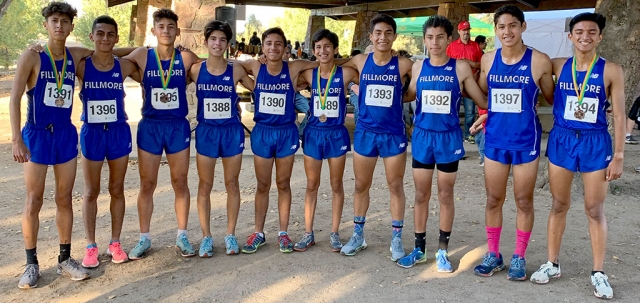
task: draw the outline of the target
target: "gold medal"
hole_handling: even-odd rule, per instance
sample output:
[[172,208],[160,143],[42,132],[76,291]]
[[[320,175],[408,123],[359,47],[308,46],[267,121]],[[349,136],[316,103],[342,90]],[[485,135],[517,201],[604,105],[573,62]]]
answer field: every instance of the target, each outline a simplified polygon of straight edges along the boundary
[[595,53],[594,56],[587,71],[581,87],[578,86],[577,79],[578,78],[577,71],[577,61],[575,57],[572,58],[572,77],[574,88],[578,102],[577,107],[574,113],[574,117],[579,120],[583,120],[585,116],[585,111],[579,108],[583,102],[584,96],[588,86],[588,82],[591,76],[592,71],[597,61],[598,56]]
[[65,102],[64,103],[64,99],[62,97],[58,97],[55,101],[55,105],[58,107],[63,107]]
[[584,119],[585,115],[585,112],[580,109],[577,109],[574,113],[574,117],[579,120],[580,120]]
[[169,98],[167,94],[161,94],[160,98],[160,102],[164,103],[168,103],[169,102]]
[[327,116],[324,114],[323,114],[319,117],[319,121],[323,123],[327,121]]

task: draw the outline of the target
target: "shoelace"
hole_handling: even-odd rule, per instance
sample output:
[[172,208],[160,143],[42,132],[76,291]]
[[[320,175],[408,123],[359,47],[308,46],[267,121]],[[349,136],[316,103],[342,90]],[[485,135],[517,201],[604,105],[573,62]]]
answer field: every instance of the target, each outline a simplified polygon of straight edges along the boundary
[[438,254],[438,255],[437,259],[439,263],[443,264],[447,263],[447,258],[446,254]]
[[256,233],[252,233],[254,234],[249,235],[247,239],[247,245],[253,246],[259,244],[257,243],[258,235]]
[[394,251],[402,251],[403,249],[401,240],[399,241],[394,238],[392,242],[392,246]]
[[212,246],[213,244],[213,239],[208,237],[205,237],[203,240],[204,247],[205,246]]
[[33,276],[37,274],[35,266],[28,266],[26,272],[27,275],[29,276]]
[[283,236],[279,236],[279,241],[281,245],[286,246],[290,245],[291,244],[291,240],[289,239],[288,235],[281,235]]
[[91,257],[95,256],[95,255],[97,251],[97,249],[96,248],[92,248],[87,250],[87,255]]
[[237,241],[235,237],[227,237],[229,238],[225,238],[225,242],[227,246],[235,246],[233,247],[237,246]]
[[484,259],[482,265],[485,266],[490,266],[494,264],[497,259],[497,257],[494,257],[488,254],[487,254]]
[[301,242],[304,242],[302,243],[308,244],[312,242],[312,240],[313,240],[311,235],[309,234],[305,234],[302,239]]
[[522,269],[524,264],[524,259],[521,259],[519,258],[515,260],[515,264],[511,264],[513,265],[510,267],[517,269]]
[[598,287],[604,284],[606,287],[608,283],[604,276],[594,276],[595,283],[596,285],[594,286]]
[[184,247],[185,249],[189,249],[190,245],[189,241],[188,241],[187,237],[183,236],[182,235],[179,239],[181,243]]

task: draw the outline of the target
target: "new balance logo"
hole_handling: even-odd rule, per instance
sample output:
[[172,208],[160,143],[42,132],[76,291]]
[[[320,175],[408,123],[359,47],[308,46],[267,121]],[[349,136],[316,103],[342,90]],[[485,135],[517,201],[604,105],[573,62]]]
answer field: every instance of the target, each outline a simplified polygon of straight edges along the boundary
[[452,69],[452,67],[450,66],[448,66],[443,69],[446,71],[451,71]]
[[293,150],[297,148],[297,145],[295,144],[291,146],[292,151]]
[[132,143],[130,142],[128,146],[128,148],[131,148],[132,147]]
[[538,152],[534,150],[530,152],[529,155],[531,156],[535,156],[537,153]]
[[67,65],[70,66],[74,63],[73,62],[72,60],[67,60]]
[[180,64],[180,60],[176,60],[175,59],[174,64]]
[[281,79],[285,79],[286,78],[286,74],[282,74],[281,77]]
[[338,83],[342,80],[339,78],[335,78],[334,81],[334,83]]
[[517,69],[520,70],[524,70],[522,71],[527,70],[528,66],[526,65],[522,65]]
[[342,151],[347,150],[347,146],[345,145],[346,146],[342,146],[340,150]]
[[388,68],[391,70],[395,70],[396,66],[394,65],[392,65]]
[[458,149],[456,150],[455,150],[454,154],[457,155],[458,155],[462,153],[462,149]]
[[185,144],[186,143],[190,142],[190,138],[188,136],[185,140]]
[[607,156],[605,161],[611,161],[612,157],[610,154],[609,156]]
[[599,74],[592,74],[590,77],[590,78],[595,79],[599,78]]
[[116,78],[121,76],[120,75],[120,74],[116,72],[112,74],[112,77]]
[[223,79],[223,81],[229,81],[230,79],[230,77],[229,76],[225,76]]
[[240,143],[239,147],[242,148],[244,147],[244,143]]
[[401,143],[399,146],[399,148],[404,148],[406,144],[405,143]]

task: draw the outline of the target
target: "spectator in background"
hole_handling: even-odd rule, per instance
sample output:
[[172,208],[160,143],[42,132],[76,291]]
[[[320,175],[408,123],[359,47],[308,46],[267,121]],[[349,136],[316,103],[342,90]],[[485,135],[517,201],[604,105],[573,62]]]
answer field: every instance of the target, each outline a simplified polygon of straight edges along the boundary
[[483,54],[487,46],[486,39],[486,37],[482,35],[478,35],[475,39],[475,41],[478,45]]
[[240,41],[237,45],[236,57],[238,57],[240,55],[245,53],[246,52],[245,49],[246,44],[245,43],[245,38],[241,38],[241,43]]
[[[349,94],[349,103],[352,105],[354,109],[353,114],[354,120],[354,124],[358,123],[357,122],[358,116],[358,92],[359,86],[352,82],[348,84]],[[355,49],[351,51],[350,57],[354,57],[362,53],[359,49]],[[372,50],[368,51],[371,52]]]
[[256,46],[261,45],[261,41],[259,37],[257,36],[257,32],[253,32],[253,34],[251,38],[250,37],[249,45],[251,45]]
[[295,51],[297,56],[300,57],[302,56],[302,49],[300,45],[300,42],[298,41],[296,41],[294,45],[294,46],[293,50]]
[[[640,83],[639,83],[634,93],[634,102],[628,114],[626,125],[626,133],[625,144],[638,144],[638,141],[632,136],[632,132],[636,123],[640,126]],[[637,168],[636,170],[640,172]]]
[[[460,37],[459,39],[449,44],[446,51],[447,54],[450,58],[466,60],[470,65],[477,81],[479,75],[480,63],[483,54],[478,44],[470,39],[470,25],[468,21],[463,21],[458,24],[458,33]],[[470,135],[470,130],[475,118],[475,105],[472,99],[464,97],[465,124],[464,133],[464,142],[475,143],[474,137]],[[463,91],[463,96],[466,95]]]

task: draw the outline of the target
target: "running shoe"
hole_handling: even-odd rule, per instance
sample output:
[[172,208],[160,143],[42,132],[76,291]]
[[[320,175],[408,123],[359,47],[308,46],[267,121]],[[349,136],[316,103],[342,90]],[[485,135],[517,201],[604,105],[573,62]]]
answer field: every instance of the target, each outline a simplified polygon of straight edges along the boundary
[[504,270],[505,266],[503,262],[502,254],[495,255],[497,254],[490,252],[485,255],[482,263],[474,268],[474,273],[479,276],[483,276],[487,277],[492,276],[496,272]]
[[226,238],[224,239],[226,248],[226,253],[227,255],[231,255],[238,254],[240,251],[237,241],[236,237],[231,234],[224,237]]
[[112,258],[112,263],[118,264],[123,263],[128,261],[128,258],[126,253],[121,249],[121,243],[117,241],[115,242],[110,243],[107,251],[107,255],[110,255]]
[[34,288],[37,287],[37,281],[40,276],[39,265],[37,264],[27,264],[25,268],[25,270],[19,281],[18,287],[22,289]]
[[246,244],[242,247],[242,252],[248,254],[255,253],[259,247],[265,244],[266,243],[266,239],[264,236],[260,236],[260,234],[256,232],[255,232],[250,235],[247,238]]
[[628,144],[634,144],[634,145],[639,143],[640,142],[633,137],[634,136],[628,135],[627,135],[625,139],[625,143]]
[[511,262],[510,267],[508,271],[508,277],[507,275],[508,280],[517,281],[523,281],[527,279],[526,270],[526,262],[524,258],[516,254],[513,254]]
[[293,248],[293,243],[289,237],[287,233],[283,233],[278,236],[279,248],[281,252],[285,253],[289,253],[293,252],[294,246]]
[[201,242],[201,244],[199,250],[199,256],[202,258],[208,258],[213,256],[213,247],[214,241],[212,237],[210,236],[205,236]]
[[594,291],[594,295],[598,298],[607,299],[613,299],[613,291],[608,281],[608,276],[600,272],[598,272],[591,276],[591,284],[595,287]]
[[307,250],[307,249],[315,244],[313,232],[309,233],[305,233],[302,239],[294,245],[293,249],[296,251],[303,252]]
[[423,263],[427,261],[427,259],[426,254],[421,251],[420,248],[416,247],[410,254],[404,257],[403,257],[397,261],[397,265],[404,268],[409,268],[413,267],[416,263]]
[[435,254],[437,269],[438,272],[442,272],[449,273],[453,272],[452,266],[448,258],[448,254],[446,250],[441,249],[440,248],[436,254]]
[[146,238],[147,237],[142,237],[135,247],[129,252],[129,259],[133,260],[137,260],[141,259],[144,254],[150,249],[151,245],[151,240]]
[[359,234],[354,232],[352,236],[348,242],[341,248],[340,252],[342,255],[349,256],[354,256],[358,251],[363,250],[367,248],[367,246],[366,242],[364,238],[364,234],[360,235]]
[[474,136],[471,136],[471,134],[468,138],[468,142],[471,144],[475,144],[475,140]]
[[640,173],[640,166],[639,166],[635,168],[635,171],[639,173]]
[[340,251],[343,246],[343,245],[341,242],[339,235],[339,233],[335,232],[331,232],[330,235],[330,241],[331,247],[333,252],[340,252]]
[[537,284],[547,284],[551,278],[561,278],[561,270],[559,266],[555,267],[552,262],[549,261],[544,264],[540,266],[538,270],[531,275],[530,281]]
[[68,274],[72,280],[77,281],[84,280],[89,278],[89,274],[77,261],[70,257],[69,259],[57,264],[57,274],[61,275],[64,273]]
[[82,266],[86,268],[95,268],[99,266],[99,262],[98,258],[99,252],[98,247],[94,245],[91,246],[86,248],[85,251],[85,255],[82,262]]
[[406,254],[403,247],[402,239],[400,235],[398,235],[392,237],[391,246],[390,245],[391,259],[394,263],[395,262],[397,261],[406,255]]
[[180,250],[181,256],[186,257],[191,257],[195,255],[195,250],[191,245],[186,234],[180,234],[176,239],[176,247]]

